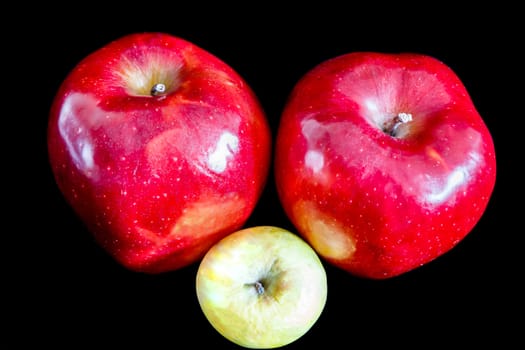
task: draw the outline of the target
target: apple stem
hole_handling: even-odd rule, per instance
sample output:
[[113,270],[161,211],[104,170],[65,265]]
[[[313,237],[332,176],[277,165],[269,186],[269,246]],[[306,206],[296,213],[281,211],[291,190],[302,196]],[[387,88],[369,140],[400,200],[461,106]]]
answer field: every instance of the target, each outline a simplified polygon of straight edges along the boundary
[[409,113],[400,112],[389,122],[391,123],[385,123],[383,128],[384,132],[393,137],[396,137],[397,133],[397,130],[400,125],[407,123],[413,120],[412,115]]
[[262,283],[258,281],[254,283],[254,286],[258,295],[260,295],[264,294],[265,290],[265,289]]
[[162,83],[157,83],[156,85],[155,83],[151,89],[151,95],[154,96],[160,96],[165,94],[166,92],[166,85]]

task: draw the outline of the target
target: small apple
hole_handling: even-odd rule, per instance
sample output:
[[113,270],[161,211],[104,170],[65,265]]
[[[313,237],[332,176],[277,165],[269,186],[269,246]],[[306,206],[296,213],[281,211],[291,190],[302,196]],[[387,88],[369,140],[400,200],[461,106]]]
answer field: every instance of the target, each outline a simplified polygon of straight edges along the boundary
[[63,81],[51,107],[48,130],[48,150],[50,165],[60,191],[100,244],[122,265],[134,271],[157,273],[177,269],[200,259],[211,245],[226,235],[240,228],[252,213],[265,185],[270,162],[271,137],[265,114],[250,87],[231,67],[210,53],[192,43],[165,33],[131,33],[110,43],[84,58]]
[[204,314],[214,328],[223,336],[234,343],[243,347],[260,349],[280,347],[292,343],[308,332],[320,316],[325,306],[327,295],[327,280],[324,267],[316,252],[299,236],[283,228],[270,226],[256,226],[243,229],[231,234],[214,245],[201,260],[196,276],[196,291],[199,303]]
[[485,211],[495,185],[496,169],[495,150],[491,134],[458,76],[442,62],[428,55],[404,53],[353,52],[329,59],[306,73],[294,88],[284,109],[277,134],[275,149],[275,176],[278,194],[285,211],[299,232],[329,262],[358,276],[375,279],[384,279],[405,273],[433,260],[458,244],[476,225]]

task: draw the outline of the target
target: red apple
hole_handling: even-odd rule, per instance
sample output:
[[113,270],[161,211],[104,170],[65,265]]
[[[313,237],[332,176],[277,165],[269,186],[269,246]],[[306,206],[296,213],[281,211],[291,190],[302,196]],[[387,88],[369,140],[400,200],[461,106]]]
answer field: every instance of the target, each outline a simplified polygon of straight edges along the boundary
[[403,274],[431,261],[453,248],[475,227],[486,209],[495,184],[496,170],[495,150],[491,134],[458,76],[442,62],[426,55],[406,53],[390,54],[367,52],[354,52],[329,59],[306,73],[294,88],[284,109],[276,138],[275,176],[278,194],[286,213],[298,230],[324,259],[357,276],[374,279],[383,279]]
[[50,112],[48,135],[49,160],[58,186],[65,198],[93,234],[96,240],[122,265],[134,271],[157,273],[178,269],[199,260],[215,242],[241,227],[251,214],[261,194],[268,175],[271,151],[271,138],[269,126],[262,108],[250,87],[231,67],[212,54],[190,42],[166,33],[135,33],[117,39],[84,58],[70,73],[59,88]]

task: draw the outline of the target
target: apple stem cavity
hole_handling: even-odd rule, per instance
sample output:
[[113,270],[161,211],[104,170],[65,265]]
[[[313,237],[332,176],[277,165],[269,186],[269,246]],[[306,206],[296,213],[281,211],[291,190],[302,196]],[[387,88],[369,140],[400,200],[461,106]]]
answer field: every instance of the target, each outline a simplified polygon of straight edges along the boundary
[[154,96],[162,96],[166,94],[167,89],[165,84],[161,83],[155,83],[151,89],[151,95]]
[[413,120],[412,115],[413,114],[408,113],[400,112],[392,119],[384,123],[382,130],[387,134],[393,137],[401,137],[400,133],[398,129],[401,125],[405,124]]

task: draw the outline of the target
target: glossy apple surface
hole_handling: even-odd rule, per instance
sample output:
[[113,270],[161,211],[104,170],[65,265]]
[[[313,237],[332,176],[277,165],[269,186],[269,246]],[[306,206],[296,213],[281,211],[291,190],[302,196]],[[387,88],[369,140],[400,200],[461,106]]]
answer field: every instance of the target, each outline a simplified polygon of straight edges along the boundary
[[276,142],[275,175],[278,193],[286,213],[300,232],[322,257],[337,266],[361,277],[381,279],[402,274],[429,262],[453,248],[473,229],[485,211],[494,188],[496,175],[495,150],[491,134],[458,76],[442,62],[428,56],[417,54],[387,54],[368,52],[356,52],[329,59],[306,73],[294,88],[283,112]]
[[224,238],[210,249],[200,263],[196,279],[196,291],[200,307],[211,324],[222,336],[243,347],[265,349],[279,347],[292,343],[308,332],[320,316],[325,306],[327,295],[327,280],[324,266],[315,251],[299,236],[282,228],[270,226],[256,226],[240,230]]
[[73,68],[60,87],[50,111],[48,134],[48,149],[50,164],[59,189],[102,246],[120,263],[131,270],[156,273],[177,269],[200,259],[210,246],[224,236],[240,228],[249,217],[259,198],[266,180],[270,160],[271,136],[263,110],[247,83],[228,65],[207,51],[185,40],[163,33],[136,33],[119,38],[89,55]]

